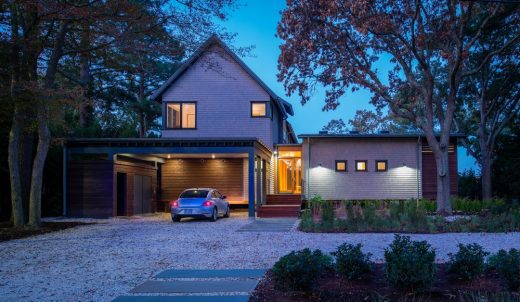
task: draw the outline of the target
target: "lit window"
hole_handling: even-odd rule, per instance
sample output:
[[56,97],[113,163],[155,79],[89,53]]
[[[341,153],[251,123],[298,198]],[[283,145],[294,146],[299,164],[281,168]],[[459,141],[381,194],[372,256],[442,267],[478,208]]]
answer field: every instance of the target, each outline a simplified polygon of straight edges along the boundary
[[387,160],[376,160],[376,171],[378,172],[382,172],[387,171],[388,167],[387,166]]
[[337,160],[335,164],[335,170],[338,172],[346,172],[347,170],[347,161],[343,160]]
[[367,171],[367,161],[365,160],[356,160],[355,163],[356,171]]
[[196,129],[196,103],[177,103],[173,102],[171,103],[167,103],[167,116],[166,118],[167,128],[172,129]]
[[254,117],[267,117],[267,103],[265,102],[252,102],[251,105],[251,116]]

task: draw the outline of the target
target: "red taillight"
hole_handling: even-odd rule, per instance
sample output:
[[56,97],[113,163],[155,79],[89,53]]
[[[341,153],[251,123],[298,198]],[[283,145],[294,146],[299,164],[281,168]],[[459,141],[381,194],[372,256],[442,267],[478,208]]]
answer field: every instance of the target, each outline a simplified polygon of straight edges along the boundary
[[214,202],[210,200],[207,200],[201,205],[207,207],[214,205]]
[[178,200],[175,200],[170,202],[170,207],[173,208],[179,207],[179,203]]

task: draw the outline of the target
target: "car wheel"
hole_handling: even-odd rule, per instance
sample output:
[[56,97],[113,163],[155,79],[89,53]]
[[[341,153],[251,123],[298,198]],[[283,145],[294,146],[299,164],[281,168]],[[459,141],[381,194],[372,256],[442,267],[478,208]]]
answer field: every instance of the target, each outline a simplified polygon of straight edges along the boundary
[[229,218],[230,216],[230,207],[228,204],[226,212],[224,216],[225,218]]
[[175,222],[180,222],[181,221],[181,217],[174,215],[176,216],[172,216],[172,221]]
[[210,217],[210,221],[214,222],[217,221],[218,217],[218,213],[216,208],[216,206],[213,210],[212,216]]

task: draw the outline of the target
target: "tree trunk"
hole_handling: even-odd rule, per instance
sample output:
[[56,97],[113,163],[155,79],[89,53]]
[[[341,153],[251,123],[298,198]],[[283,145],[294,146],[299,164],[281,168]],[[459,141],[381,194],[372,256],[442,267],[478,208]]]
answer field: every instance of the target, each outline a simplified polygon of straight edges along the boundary
[[22,128],[23,128],[20,116],[19,109],[17,108],[15,102],[15,107],[12,126],[9,138],[8,159],[10,175],[11,193],[12,215],[12,222],[14,226],[23,226],[25,223],[25,217],[23,209],[22,196],[21,194],[22,190],[20,167],[20,159],[18,149],[20,143]]
[[448,161],[448,147],[442,148],[436,152],[434,150],[434,155],[436,160],[437,174],[437,213],[444,215],[451,215],[452,213],[451,199],[449,170]]
[[[91,110],[89,102],[89,84],[90,78],[89,53],[85,51],[79,54],[80,60],[80,75],[79,79],[83,92],[83,97],[80,103],[79,110],[79,120],[81,128],[87,128],[90,124],[90,118]],[[90,28],[88,22],[83,22],[82,27],[80,46],[83,49],[87,49],[90,45]]]
[[29,218],[29,225],[36,227],[39,227],[41,223],[41,201],[43,177],[44,166],[51,140],[51,135],[47,125],[47,110],[44,100],[39,100],[38,105],[38,123],[39,137],[37,149],[33,164],[33,167],[31,181],[30,197]]
[[482,196],[482,200],[487,200],[492,199],[493,195],[492,190],[492,162],[491,155],[487,151],[486,149],[486,154],[484,154],[484,150],[482,150],[481,159],[481,176]]
[[[21,132],[20,143],[18,150],[20,161],[21,194],[24,213],[24,218],[26,222],[28,220],[30,193],[30,189],[33,159],[34,133],[32,129],[24,129],[28,127],[24,127],[23,131]],[[24,120],[28,121],[27,117],[32,117],[35,115],[24,115]]]

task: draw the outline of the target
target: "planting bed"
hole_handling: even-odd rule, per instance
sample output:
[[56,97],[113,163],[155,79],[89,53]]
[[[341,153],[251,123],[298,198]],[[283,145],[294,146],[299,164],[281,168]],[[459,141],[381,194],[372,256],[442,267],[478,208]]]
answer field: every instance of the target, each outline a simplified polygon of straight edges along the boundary
[[[251,296],[250,302],[270,302],[277,301],[281,302],[292,301],[433,301],[493,301],[501,296],[507,296],[507,301],[520,301],[519,293],[504,293],[505,284],[494,271],[489,270],[473,281],[466,281],[458,280],[446,271],[446,264],[437,264],[434,283],[429,291],[414,296],[410,294],[396,292],[385,280],[383,264],[375,264],[373,272],[366,276],[365,280],[346,281],[337,276],[333,270],[328,271],[319,279],[312,293],[296,292],[281,288],[275,288],[273,274],[269,271],[259,284]],[[478,295],[491,297],[491,300],[478,299]]]

